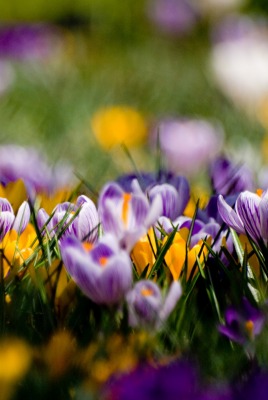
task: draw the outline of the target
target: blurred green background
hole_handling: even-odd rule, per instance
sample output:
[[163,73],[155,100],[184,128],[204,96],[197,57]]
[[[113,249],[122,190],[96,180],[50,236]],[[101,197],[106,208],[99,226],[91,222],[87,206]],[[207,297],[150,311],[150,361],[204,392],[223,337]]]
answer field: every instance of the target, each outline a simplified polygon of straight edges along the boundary
[[[159,117],[169,115],[205,118],[219,122],[225,130],[226,142],[239,143],[240,138],[248,138],[254,146],[259,147],[264,131],[258,122],[234,106],[217,88],[211,76],[209,61],[211,45],[211,31],[215,22],[209,17],[202,17],[192,31],[185,35],[174,37],[160,32],[147,18],[145,0],[126,0],[122,1],[108,0],[51,1],[43,0],[14,0],[7,2],[1,1],[1,24],[44,21],[52,23],[59,28],[63,38],[63,44],[60,50],[47,59],[36,62],[0,58],[11,65],[14,79],[10,87],[0,98],[0,143],[14,143],[41,148],[53,164],[59,159],[69,160],[79,174],[98,187],[107,179],[132,169],[132,164],[120,146],[109,152],[102,150],[91,132],[90,123],[91,117],[100,107],[117,104],[129,105],[143,113],[149,123]],[[130,150],[139,169],[153,169],[155,164],[154,155],[146,143],[142,148]],[[243,10],[254,13],[267,10],[266,1],[246,3]]]

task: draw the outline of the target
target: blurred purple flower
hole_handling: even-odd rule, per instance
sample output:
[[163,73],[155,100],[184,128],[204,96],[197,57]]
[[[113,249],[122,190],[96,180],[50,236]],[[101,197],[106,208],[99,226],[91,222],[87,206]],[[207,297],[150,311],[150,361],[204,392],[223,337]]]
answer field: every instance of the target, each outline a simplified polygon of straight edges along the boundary
[[8,200],[4,198],[0,198],[0,240],[2,240],[6,234],[8,232],[13,228],[19,235],[24,230],[29,222],[30,218],[30,209],[29,205],[25,200],[20,206],[16,216],[15,215],[12,207]]
[[244,384],[239,386],[235,394],[235,400],[250,400],[254,399],[259,400],[266,400],[268,391],[268,375],[267,370],[256,370],[246,381],[242,383]]
[[6,58],[18,60],[28,60],[47,59],[59,46],[61,39],[60,30],[51,25],[40,23],[30,23],[28,24],[3,24],[0,27],[0,58]]
[[218,210],[224,222],[238,233],[243,234],[248,233],[255,243],[267,245],[268,237],[268,191],[263,192],[262,197],[256,194],[248,191],[243,191],[238,197],[235,204],[235,210],[230,207],[220,194],[218,198]]
[[[54,236],[57,232],[61,232],[64,227],[65,229],[64,236],[74,235],[81,241],[85,241],[93,243],[97,241],[98,236],[99,218],[97,210],[95,205],[91,199],[84,195],[81,195],[77,198],[76,205],[69,202],[58,204],[52,212],[51,217],[48,215],[44,209],[38,210],[37,217],[37,223],[40,230],[44,234],[46,230],[50,236]],[[78,214],[74,216],[76,212]]]
[[68,272],[76,283],[84,293],[88,297],[94,302],[98,304],[102,304],[111,305],[119,303],[130,288],[132,283],[132,265],[129,255],[124,251],[119,248],[118,242],[114,236],[108,234],[104,236],[88,251],[76,237],[68,237],[63,239],[60,243],[60,249],[63,262]]
[[231,400],[232,398],[230,390],[222,385],[218,388],[211,387],[204,389],[196,369],[189,361],[179,360],[166,365],[156,367],[147,364],[139,365],[134,371],[116,378],[107,383],[103,394],[102,400],[164,400]]
[[105,232],[114,234],[118,239],[122,247],[128,251],[131,251],[135,243],[148,231],[149,227],[153,225],[161,214],[162,208],[161,196],[156,196],[151,204],[146,196],[142,191],[137,181],[135,179],[132,183],[132,193],[125,193],[122,188],[116,183],[114,182],[107,183],[103,188],[100,194],[99,199],[98,207],[101,223]]
[[229,307],[225,314],[225,318],[226,324],[218,326],[219,332],[226,336],[231,340],[243,345],[249,342],[254,340],[255,336],[261,333],[264,324],[265,318],[263,313],[258,309],[252,306],[246,298],[243,298],[241,307],[238,309],[234,307]]
[[237,194],[243,191],[247,190],[252,191],[254,187],[254,183],[253,176],[252,172],[244,165],[237,165],[233,164],[230,160],[224,157],[219,157],[214,160],[210,165],[209,170],[212,186],[215,193],[220,194],[224,196],[228,195]]
[[209,163],[221,149],[223,138],[223,131],[218,127],[214,126],[207,121],[195,119],[162,119],[152,133],[152,141],[156,143],[157,134],[159,138],[160,149],[165,157],[167,168],[176,173],[182,173],[188,175],[192,175],[198,172],[209,164]]
[[188,0],[148,0],[147,11],[148,16],[158,29],[165,33],[176,36],[179,36],[189,32],[193,29],[196,24],[198,20],[198,13],[192,2]]
[[70,166],[61,164],[56,165],[54,168],[50,168],[41,153],[35,149],[30,147],[25,147],[10,144],[0,146],[0,182],[5,185],[16,180],[21,179],[23,180],[30,196],[32,196],[39,192],[53,193],[56,189],[64,187],[71,187],[73,180],[72,172]]
[[134,288],[126,294],[126,300],[128,305],[129,317],[129,324],[133,327],[143,327],[159,329],[169,316],[175,307],[182,293],[182,289],[180,283],[177,281],[173,281],[165,298],[163,298],[160,289],[157,284],[149,280],[141,280],[135,284]]

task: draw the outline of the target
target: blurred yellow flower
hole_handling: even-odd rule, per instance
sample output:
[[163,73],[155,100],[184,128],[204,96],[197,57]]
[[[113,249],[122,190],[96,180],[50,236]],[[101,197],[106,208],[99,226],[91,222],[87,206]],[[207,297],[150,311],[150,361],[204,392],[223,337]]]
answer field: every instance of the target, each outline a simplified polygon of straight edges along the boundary
[[146,138],[147,132],[147,128],[145,120],[141,114],[136,110],[127,106],[113,106],[111,107],[103,108],[96,112],[91,121],[91,127],[98,141],[103,148],[108,149],[116,145],[119,145],[123,143],[127,146],[131,147],[142,144]]
[[197,201],[199,201],[199,208],[201,209],[205,208],[208,202],[209,198],[209,194],[203,188],[199,187],[194,187],[191,193],[191,195],[188,203],[185,209],[183,214],[188,217],[192,218],[195,212]]
[[32,359],[32,351],[26,343],[19,339],[14,338],[10,338],[4,340],[0,342],[0,387],[1,389],[0,394],[0,398],[4,400],[10,399],[15,388],[15,384],[24,378],[30,367]]
[[44,208],[47,213],[51,214],[54,208],[60,203],[67,201],[69,201],[73,191],[69,188],[64,188],[56,191],[52,194],[48,194],[46,191],[38,193],[39,207],[40,208]]
[[19,180],[12,182],[10,182],[6,185],[4,185],[0,184],[0,197],[5,198],[9,201],[12,206],[15,215],[23,201],[27,200],[28,195],[27,194],[26,188],[24,183],[20,178]]

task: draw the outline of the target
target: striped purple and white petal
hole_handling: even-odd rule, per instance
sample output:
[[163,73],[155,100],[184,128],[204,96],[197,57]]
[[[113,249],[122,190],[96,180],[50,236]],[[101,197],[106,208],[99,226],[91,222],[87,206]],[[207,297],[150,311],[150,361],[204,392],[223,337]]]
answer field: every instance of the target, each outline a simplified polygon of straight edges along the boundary
[[0,213],[0,239],[1,241],[4,237],[12,228],[15,217],[13,213],[9,211],[3,211],[1,212]]
[[172,221],[173,220],[179,216],[182,212],[184,208],[180,201],[178,193],[174,186],[167,184],[163,184],[161,185],[157,185],[151,188],[148,192],[149,198],[151,202],[157,195],[161,197],[162,203],[162,209],[161,216],[169,217]]
[[52,237],[55,235],[54,227],[52,221],[52,220],[44,208],[42,208],[38,210],[36,219],[37,221],[37,225],[40,232],[43,236],[45,233],[46,232],[48,232],[49,236]]
[[0,198],[0,210],[1,214],[3,212],[10,212],[14,214],[13,208],[12,207],[10,203],[7,199],[3,198]]
[[19,208],[15,219],[13,224],[12,229],[16,230],[17,233],[20,234],[24,231],[30,220],[30,209],[29,205],[27,201],[24,201]]
[[79,196],[76,203],[77,207],[81,207],[79,213],[72,223],[72,228],[76,236],[82,241],[86,241],[91,243],[95,243],[98,237],[99,220],[99,216],[95,205],[92,200],[85,196]]
[[236,232],[241,234],[245,234],[244,224],[243,223],[240,217],[237,212],[233,209],[227,203],[224,199],[222,195],[219,195],[217,205],[218,203],[218,210],[220,215],[223,220],[229,227],[233,228]]
[[259,206],[260,220],[260,224],[261,234],[264,241],[267,246],[268,238],[268,191],[265,191],[262,196],[261,199]]
[[235,207],[236,207],[236,212],[239,216],[244,226],[245,230],[255,242],[259,242],[262,237],[261,231],[260,212],[259,208],[261,200],[260,196],[254,193],[248,191],[244,191],[238,196]]
[[8,200],[4,198],[0,198],[0,240],[2,240],[6,234],[7,232],[11,230],[15,219],[15,217],[12,206],[11,205]]

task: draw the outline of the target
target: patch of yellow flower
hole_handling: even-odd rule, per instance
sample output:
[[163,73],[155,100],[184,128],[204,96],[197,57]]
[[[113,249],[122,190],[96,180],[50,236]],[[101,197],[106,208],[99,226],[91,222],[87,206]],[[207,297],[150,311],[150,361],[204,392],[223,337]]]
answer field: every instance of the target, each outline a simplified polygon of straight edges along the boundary
[[34,253],[34,249],[37,245],[36,234],[35,230],[32,224],[29,223],[24,231],[20,235],[14,230],[9,231],[5,236],[0,244],[0,248],[2,255],[4,276],[5,278],[13,267],[17,271],[22,264]]
[[145,141],[147,133],[147,126],[142,114],[133,108],[126,106],[110,106],[112,107],[103,108],[96,112],[91,121],[91,127],[94,134],[101,146],[105,149],[109,149],[114,146],[124,144],[129,147],[140,145]]
[[[189,234],[189,229],[184,228],[177,232],[176,232],[173,240],[165,255],[164,260],[174,280],[178,280],[186,270],[186,279],[189,279],[192,274],[194,275],[198,270],[196,263],[198,257],[201,265],[203,264],[208,254],[208,251],[201,241],[191,248],[187,248],[187,238]],[[144,236],[137,242],[132,251],[131,257],[136,269],[138,275],[141,275],[145,268],[148,266],[147,276],[149,274],[156,260],[157,247],[153,230],[152,227],[148,232],[148,234]],[[162,241],[158,240],[158,245],[160,248],[164,246],[168,239],[166,235]],[[192,270],[196,264],[196,270]]]

